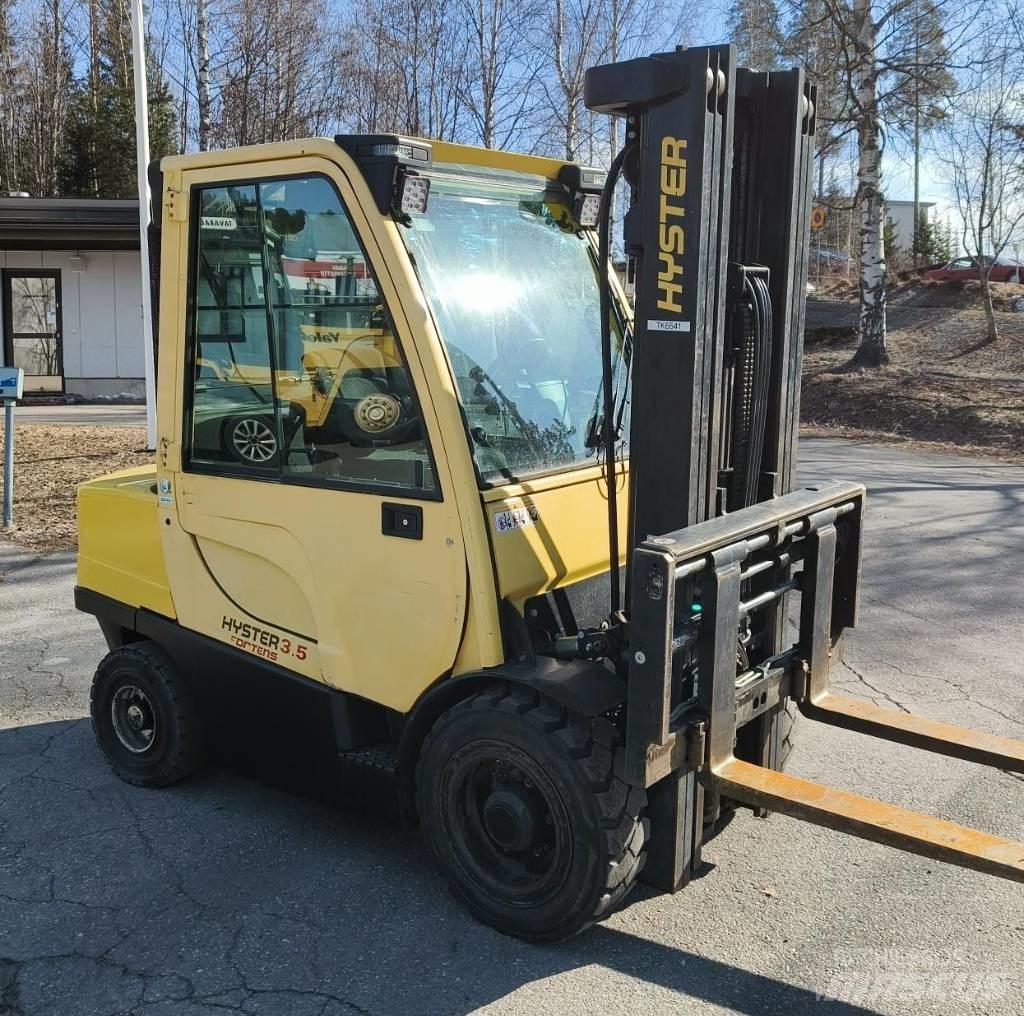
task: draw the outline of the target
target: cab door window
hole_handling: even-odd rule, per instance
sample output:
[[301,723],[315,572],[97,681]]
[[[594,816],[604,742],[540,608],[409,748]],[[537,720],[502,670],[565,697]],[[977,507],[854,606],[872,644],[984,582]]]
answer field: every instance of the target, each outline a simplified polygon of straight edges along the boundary
[[255,184],[204,189],[200,195],[196,250],[192,411],[191,416],[191,459],[193,466],[227,466],[264,475],[274,475],[279,459],[279,415],[275,404],[270,331],[266,306],[259,211]]
[[333,185],[324,177],[270,179],[250,185],[204,189],[201,193],[197,248],[192,449],[192,466],[221,468],[291,482],[389,489],[424,497],[438,496],[433,468],[407,366],[387,310],[351,222]]

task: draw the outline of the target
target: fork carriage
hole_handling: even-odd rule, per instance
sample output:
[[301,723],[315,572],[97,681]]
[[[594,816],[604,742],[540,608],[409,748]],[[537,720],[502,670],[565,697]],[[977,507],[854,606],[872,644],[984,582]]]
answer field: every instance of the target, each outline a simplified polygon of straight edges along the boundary
[[[807,718],[952,757],[1024,774],[1024,743],[886,709],[830,690],[830,667],[841,660],[844,634],[857,623],[864,487],[853,483],[833,483],[816,490],[800,490],[667,535],[646,540],[633,555],[625,778],[646,789],[665,780],[675,789],[673,819],[682,825],[673,855],[659,860],[664,869],[653,877],[676,889],[699,864],[707,792],[926,856],[1018,881],[1024,881],[1024,845],[775,771],[771,756],[755,762],[735,757],[738,730],[791,699]],[[760,630],[786,630],[785,604],[793,595],[800,598],[794,637],[756,667],[739,669],[752,617],[761,611],[771,616]]]

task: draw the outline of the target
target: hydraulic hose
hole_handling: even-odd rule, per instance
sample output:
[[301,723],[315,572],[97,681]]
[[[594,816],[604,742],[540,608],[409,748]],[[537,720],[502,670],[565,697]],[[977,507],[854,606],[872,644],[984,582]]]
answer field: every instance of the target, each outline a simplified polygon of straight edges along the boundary
[[609,276],[611,207],[616,183],[628,150],[628,144],[614,158],[605,181],[600,199],[598,223],[599,257],[599,280],[603,401],[602,430],[605,458],[605,471],[608,500],[610,603],[611,614],[615,615],[621,608],[620,576],[615,442],[616,432],[614,417],[614,389],[612,372],[611,325],[611,292]]

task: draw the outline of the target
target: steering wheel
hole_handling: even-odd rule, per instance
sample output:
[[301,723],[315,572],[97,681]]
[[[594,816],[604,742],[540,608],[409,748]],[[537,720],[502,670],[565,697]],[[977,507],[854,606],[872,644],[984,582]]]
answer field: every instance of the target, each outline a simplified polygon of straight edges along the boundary
[[560,373],[546,338],[541,334],[533,320],[522,309],[513,306],[506,309],[504,324],[505,340],[502,344],[502,353],[493,360],[487,368],[487,373],[496,380],[500,378],[514,380],[508,371],[511,365],[520,379],[532,384],[534,380],[548,380],[558,377]]
[[516,312],[527,326],[529,334],[523,334],[506,345],[506,354],[495,358],[487,369],[487,373],[517,407],[521,415],[544,430],[555,421],[562,421],[564,414],[555,401],[538,389],[538,385],[554,381],[564,387],[563,374],[547,341],[520,312]]

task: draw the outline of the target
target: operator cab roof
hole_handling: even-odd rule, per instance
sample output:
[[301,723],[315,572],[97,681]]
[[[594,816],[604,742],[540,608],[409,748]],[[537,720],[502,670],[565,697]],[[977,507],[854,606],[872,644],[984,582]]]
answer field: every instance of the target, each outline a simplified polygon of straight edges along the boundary
[[335,138],[309,138],[229,149],[169,156],[160,161],[160,170],[168,172],[215,168],[248,163],[318,156],[337,162],[340,154],[354,140],[376,138],[382,143],[399,141],[403,144],[426,147],[432,154],[433,163],[470,165],[529,174],[555,180],[565,168],[579,165],[568,161],[424,139],[383,135],[339,135]]

